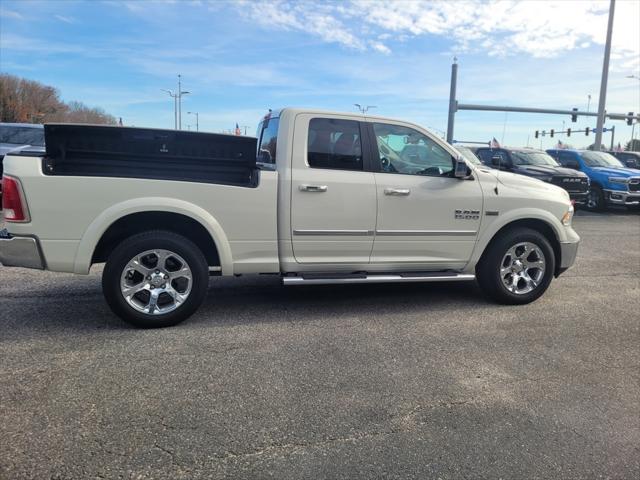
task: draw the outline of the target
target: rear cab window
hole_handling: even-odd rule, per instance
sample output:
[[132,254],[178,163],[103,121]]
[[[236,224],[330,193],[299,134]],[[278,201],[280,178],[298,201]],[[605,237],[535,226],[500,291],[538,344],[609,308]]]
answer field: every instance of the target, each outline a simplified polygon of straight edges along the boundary
[[256,162],[260,168],[267,170],[275,170],[276,160],[277,139],[279,123],[279,118],[273,118],[267,117],[258,125],[258,146]]

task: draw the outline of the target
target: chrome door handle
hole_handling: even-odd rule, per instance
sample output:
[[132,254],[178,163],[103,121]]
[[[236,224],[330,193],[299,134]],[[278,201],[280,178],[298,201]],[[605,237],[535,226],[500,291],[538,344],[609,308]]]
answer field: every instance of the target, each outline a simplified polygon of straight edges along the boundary
[[385,188],[384,190],[384,194],[386,195],[395,196],[408,196],[410,193],[410,189],[389,188]]
[[326,185],[310,185],[304,184],[299,186],[299,190],[301,191],[312,192],[326,192],[328,188]]

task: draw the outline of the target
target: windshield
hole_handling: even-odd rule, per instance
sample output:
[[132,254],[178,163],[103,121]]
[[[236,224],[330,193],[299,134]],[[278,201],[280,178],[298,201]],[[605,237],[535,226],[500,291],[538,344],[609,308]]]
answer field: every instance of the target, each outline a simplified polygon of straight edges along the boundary
[[556,162],[552,157],[547,154],[543,152],[533,152],[515,151],[511,151],[512,160],[515,165],[525,165],[548,166],[559,166]]
[[482,164],[478,158],[469,148],[461,146],[455,146],[454,148],[467,160],[473,164],[475,165],[482,166]]
[[581,152],[581,155],[585,162],[587,166],[594,167],[607,167],[622,168],[623,166],[621,162],[611,155],[607,153],[601,152],[589,151]]
[[21,145],[44,146],[44,130],[39,127],[28,127],[16,126],[0,125],[0,143],[5,143]]

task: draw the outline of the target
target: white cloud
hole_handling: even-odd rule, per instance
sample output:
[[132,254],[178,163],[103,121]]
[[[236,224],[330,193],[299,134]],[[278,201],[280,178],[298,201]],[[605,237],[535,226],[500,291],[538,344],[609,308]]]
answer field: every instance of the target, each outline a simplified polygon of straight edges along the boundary
[[65,23],[72,24],[76,23],[74,19],[70,17],[57,14],[53,16],[60,21],[64,22]]
[[[352,0],[342,3],[295,2],[283,0],[238,3],[243,15],[266,28],[305,32],[327,42],[358,50],[370,49],[385,54],[391,53],[390,42],[406,40],[407,36],[435,36],[446,37],[454,42],[453,52],[484,52],[491,56],[505,56],[522,54],[536,58],[560,57],[576,50],[604,44],[606,32],[609,4],[608,0],[547,1],[531,0],[466,0],[458,1],[406,0],[398,1]],[[616,4],[613,41],[613,51],[621,55],[615,63],[622,68],[640,70],[640,0],[619,0]]]
[[23,20],[25,18],[18,12],[14,11],[5,9],[6,8],[0,8],[0,17],[19,20]]

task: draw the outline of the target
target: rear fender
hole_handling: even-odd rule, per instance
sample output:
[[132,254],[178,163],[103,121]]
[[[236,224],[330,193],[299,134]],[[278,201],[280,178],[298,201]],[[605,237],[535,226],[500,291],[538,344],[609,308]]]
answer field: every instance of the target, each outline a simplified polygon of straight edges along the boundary
[[[108,228],[119,219],[132,214],[153,211],[164,211],[184,215],[200,223],[210,234],[217,248],[223,275],[233,275],[233,269],[232,255],[229,242],[222,228],[218,222],[209,212],[198,206],[186,201],[162,197],[147,197],[128,200],[111,206],[100,214],[88,227],[82,237],[75,256],[74,265],[74,273],[85,274],[89,272],[93,253],[99,241]],[[162,225],[158,225],[158,229],[162,229]]]

